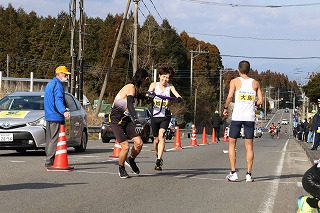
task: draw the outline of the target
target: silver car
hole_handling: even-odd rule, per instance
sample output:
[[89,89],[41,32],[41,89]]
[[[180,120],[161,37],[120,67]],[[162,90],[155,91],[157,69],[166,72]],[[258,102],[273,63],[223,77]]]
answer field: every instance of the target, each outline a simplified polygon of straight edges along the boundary
[[[26,150],[33,150],[44,149],[46,144],[45,136],[46,130],[45,126],[46,124],[44,117],[44,92],[16,92],[7,96],[0,100],[0,150],[15,150],[18,152],[26,152]],[[87,129],[86,113],[80,103],[75,97],[68,93],[65,93],[65,101],[66,105],[70,110],[70,119],[67,119],[65,124],[67,143],[67,147],[74,147],[76,152],[85,152],[87,145],[87,140],[88,136]]]

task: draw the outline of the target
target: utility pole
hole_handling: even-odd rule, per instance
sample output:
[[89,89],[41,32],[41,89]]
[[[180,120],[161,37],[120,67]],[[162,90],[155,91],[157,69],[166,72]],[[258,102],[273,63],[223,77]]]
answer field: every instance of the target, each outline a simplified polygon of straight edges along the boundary
[[71,89],[70,91],[70,87],[68,87],[69,92],[73,95],[75,95],[75,87],[77,74],[76,69],[76,62],[75,45],[75,40],[76,14],[76,0],[72,0],[72,5],[69,7],[73,9],[70,9],[71,21],[71,42],[70,49],[71,67],[71,79],[69,79],[69,83],[71,80]]
[[[200,46],[199,44],[199,49],[195,51],[193,50],[190,51],[191,55],[191,59],[190,74],[190,97],[192,97],[192,91],[193,75],[193,59],[196,57],[201,54],[207,54],[210,52],[208,51],[202,51],[200,50]],[[194,57],[194,53],[196,53],[196,54]]]
[[7,56],[7,76],[5,77],[9,77],[9,66],[10,58],[8,53]]
[[133,0],[134,4],[134,33],[133,56],[133,76],[134,76],[137,70],[138,64],[138,46],[137,48],[138,40],[138,4],[140,0]]
[[78,52],[79,58],[79,76],[77,85],[78,91],[77,93],[79,97],[78,98],[81,104],[83,104],[83,66],[84,60],[83,62],[84,46],[84,37],[85,33],[84,24],[83,9],[84,5],[83,4],[83,0],[80,0],[79,3],[80,14],[79,21],[79,48]]
[[123,15],[122,21],[120,27],[116,42],[116,44],[115,44],[108,69],[106,74],[105,77],[101,90],[98,102],[95,114],[98,115],[101,107],[101,103],[106,89],[107,87],[107,83],[111,73],[113,64],[116,54],[119,44],[123,30],[125,22],[128,12],[130,6],[131,0],[128,0],[125,11]]

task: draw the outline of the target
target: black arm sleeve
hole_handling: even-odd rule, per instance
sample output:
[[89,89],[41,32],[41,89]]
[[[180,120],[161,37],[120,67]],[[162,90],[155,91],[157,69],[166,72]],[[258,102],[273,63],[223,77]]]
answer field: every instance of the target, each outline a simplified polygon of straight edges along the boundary
[[137,99],[146,100],[147,100],[147,97],[144,95],[140,93],[137,93],[136,96]]
[[131,116],[133,120],[136,120],[137,119],[136,112],[133,105],[134,97],[132,95],[128,95],[130,96],[127,96],[127,107]]

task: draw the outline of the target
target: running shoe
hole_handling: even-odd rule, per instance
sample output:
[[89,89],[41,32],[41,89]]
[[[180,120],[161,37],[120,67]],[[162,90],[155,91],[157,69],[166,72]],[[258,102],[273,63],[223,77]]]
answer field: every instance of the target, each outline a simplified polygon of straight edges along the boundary
[[313,208],[309,206],[309,205],[306,200],[307,200],[308,196],[300,196],[298,199],[298,208],[297,213],[311,213],[313,210]]
[[156,163],[155,170],[162,171],[161,163],[161,159],[157,159]]
[[[163,160],[164,159],[160,158],[160,166],[163,166]],[[158,160],[158,155],[156,153],[156,157]]]
[[254,180],[250,174],[246,174],[246,182],[254,182]]
[[140,171],[135,162],[133,158],[129,157],[128,157],[125,163],[126,165],[130,167],[135,174],[139,174],[140,172]]
[[129,177],[129,176],[126,171],[124,166],[119,166],[119,174],[120,178],[124,178],[122,179],[127,178]]
[[231,171],[229,175],[227,175],[226,180],[231,181],[235,181],[239,178],[238,177],[236,172],[232,174]]

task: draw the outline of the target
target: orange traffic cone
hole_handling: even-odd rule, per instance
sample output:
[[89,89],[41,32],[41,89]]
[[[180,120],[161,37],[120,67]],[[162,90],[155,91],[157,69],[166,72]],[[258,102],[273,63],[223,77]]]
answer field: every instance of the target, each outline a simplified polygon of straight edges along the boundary
[[212,134],[211,143],[217,143],[215,131],[214,127],[212,130]]
[[113,154],[110,156],[108,157],[114,158],[118,158],[119,156],[120,151],[121,153],[122,148],[118,141],[116,140],[115,142]]
[[65,125],[60,125],[60,131],[58,139],[54,161],[54,163],[51,167],[47,168],[47,171],[71,171],[75,168],[73,167],[69,167],[68,162],[67,150],[66,139]]
[[194,125],[192,125],[192,133],[190,142],[190,146],[198,146],[196,139],[196,130]]
[[223,142],[228,142],[228,129],[230,128],[226,127],[225,129]]
[[174,149],[182,149],[181,142],[180,134],[180,130],[179,127],[175,127],[176,129],[174,144]]
[[207,140],[206,133],[206,129],[204,126],[203,131],[202,137],[202,141],[201,145],[208,145]]

